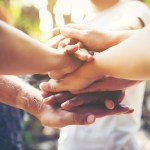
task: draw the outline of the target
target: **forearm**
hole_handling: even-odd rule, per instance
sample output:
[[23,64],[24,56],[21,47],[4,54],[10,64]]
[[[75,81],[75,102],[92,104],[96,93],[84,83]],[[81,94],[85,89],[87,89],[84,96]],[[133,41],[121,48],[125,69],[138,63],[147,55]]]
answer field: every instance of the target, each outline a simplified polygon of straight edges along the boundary
[[[123,41],[127,39],[136,33],[138,30],[121,30],[117,31],[105,31],[103,32],[105,40],[106,41],[102,44],[104,44],[104,48],[103,49],[105,50],[113,46],[118,44]],[[100,51],[101,53],[101,48]]]
[[46,72],[55,69],[59,69],[61,66],[60,62],[63,54],[59,51],[59,53],[39,42],[31,38],[22,32],[2,22],[0,22],[0,70],[0,74],[30,74],[44,72]]
[[96,56],[95,61],[95,65],[97,69],[100,72],[97,74],[101,75],[103,73],[114,77],[128,79],[141,80],[145,80],[150,79],[150,49],[149,51],[150,43],[149,37],[150,33],[150,26],[149,26],[145,28],[125,41],[103,52]]
[[40,92],[26,83],[24,82],[20,79],[14,76],[0,76],[0,102],[4,103],[11,106],[21,109],[22,109],[30,113],[36,117],[39,117],[40,113],[40,111],[44,109],[44,106],[42,102],[42,98]]

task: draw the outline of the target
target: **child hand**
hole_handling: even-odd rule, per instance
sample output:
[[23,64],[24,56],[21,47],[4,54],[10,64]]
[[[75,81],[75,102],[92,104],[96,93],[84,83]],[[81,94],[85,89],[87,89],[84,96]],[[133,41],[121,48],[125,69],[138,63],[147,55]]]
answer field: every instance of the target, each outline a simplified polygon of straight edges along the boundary
[[[81,48],[81,43],[80,43],[73,39],[63,39],[65,38],[61,35],[59,35],[55,37],[50,40],[49,39],[48,45],[52,47],[60,49],[65,49],[63,50],[67,53],[66,54],[73,56],[72,57],[74,56],[80,60],[85,61],[91,61],[93,60],[93,56],[89,54],[86,50],[82,48],[81,50],[80,46]],[[66,74],[71,73],[77,69],[80,65],[82,65],[83,62],[80,61],[80,64],[76,65],[77,64],[72,64],[71,66],[71,64],[66,68],[59,70],[55,70],[48,73],[48,75],[51,77],[49,78],[58,79],[63,78]]]
[[94,51],[102,51],[110,47],[112,43],[113,37],[115,35],[111,34],[114,32],[109,32],[109,34],[104,30],[100,30],[93,28],[89,26],[81,25],[70,24],[62,27],[58,27],[54,29],[53,30],[54,34],[61,34],[66,38],[73,38],[78,40],[82,42],[86,48],[90,49]]
[[93,60],[93,59],[92,55],[95,53],[91,53],[83,47],[83,44],[77,40],[72,38],[67,38],[65,39],[64,39],[60,42],[58,47],[60,48],[64,48],[70,45],[78,44],[79,46],[79,50],[75,51],[71,49],[67,49],[68,54],[72,54],[73,55],[77,58],[83,61],[88,61],[88,62]]
[[[62,79],[58,80],[51,79],[49,82],[44,82],[40,84],[40,86],[41,90],[53,92],[57,92],[68,91],[72,92],[81,90],[93,83],[96,79],[91,77],[87,77],[81,74],[79,76],[78,71],[73,72],[75,73],[70,74]],[[103,76],[102,76],[98,78],[103,78]]]

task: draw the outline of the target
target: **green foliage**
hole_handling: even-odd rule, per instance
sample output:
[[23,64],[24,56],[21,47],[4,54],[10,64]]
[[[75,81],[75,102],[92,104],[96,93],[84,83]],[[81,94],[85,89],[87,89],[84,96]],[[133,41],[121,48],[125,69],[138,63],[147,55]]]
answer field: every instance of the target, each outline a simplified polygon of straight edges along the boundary
[[40,30],[39,27],[39,23],[38,10],[35,8],[31,6],[32,7],[27,7],[22,5],[22,1],[20,0],[0,0],[0,5],[1,5],[5,8],[9,15],[12,20],[12,21],[14,25],[15,26],[23,31],[28,34],[29,34],[35,38],[39,39]]
[[150,7],[150,0],[143,0],[144,3]]

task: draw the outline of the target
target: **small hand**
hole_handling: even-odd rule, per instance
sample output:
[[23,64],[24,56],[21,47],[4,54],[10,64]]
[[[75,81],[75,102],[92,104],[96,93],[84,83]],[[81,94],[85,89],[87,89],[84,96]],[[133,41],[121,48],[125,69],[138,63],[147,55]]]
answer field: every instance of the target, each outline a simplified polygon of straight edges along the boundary
[[54,29],[53,30],[54,34],[62,34],[64,37],[69,38],[73,38],[78,40],[82,42],[86,48],[91,49],[93,51],[102,51],[112,46],[109,42],[111,42],[112,38],[111,32],[109,32],[109,35],[106,31],[102,30],[97,30],[94,28],[90,26],[80,25],[70,24],[62,27],[58,27]]
[[[84,61],[92,61],[94,59],[92,55],[86,50],[82,48],[81,49],[82,45],[82,44],[76,40],[74,39],[69,39],[71,38],[64,39],[62,35],[59,35],[51,39],[49,43],[50,46],[54,46],[56,48],[62,49],[62,48],[66,50],[66,52],[68,55],[72,55],[76,58],[77,58],[82,61],[81,66]],[[60,70],[57,70],[51,71],[47,74],[49,74],[50,78],[55,79],[60,79],[62,78],[69,73],[71,73],[76,70],[80,65],[78,65],[78,67],[72,67],[70,64],[68,67]],[[76,46],[78,46],[78,48],[73,48]]]
[[81,90],[89,86],[94,82],[97,80],[102,79],[103,79],[104,75],[101,75],[96,73],[97,69],[96,67],[92,67],[95,62],[88,62],[90,63],[86,63],[74,72],[70,74],[69,74],[62,79],[58,80],[51,79],[49,82],[44,82],[40,84],[40,86],[41,90],[45,91],[56,92],[68,91],[72,92]]
[[69,45],[73,45],[78,44],[80,48],[80,49],[76,51],[72,49],[67,49],[68,54],[72,54],[73,55],[80,60],[84,61],[88,61],[88,62],[93,60],[93,56],[92,58],[93,53],[92,52],[92,56],[90,52],[87,51],[89,50],[86,50],[82,43],[75,39],[71,38],[67,38],[65,39],[60,42],[58,47],[63,48],[64,48]]
[[58,92],[69,91],[73,93],[75,91],[79,91],[90,85],[90,84],[94,82],[91,78],[91,80],[89,80],[83,77],[82,79],[79,75],[79,77],[75,75],[73,77],[69,75],[64,78],[59,80],[50,79],[48,82],[42,82],[40,85],[40,89],[44,91],[54,92]]

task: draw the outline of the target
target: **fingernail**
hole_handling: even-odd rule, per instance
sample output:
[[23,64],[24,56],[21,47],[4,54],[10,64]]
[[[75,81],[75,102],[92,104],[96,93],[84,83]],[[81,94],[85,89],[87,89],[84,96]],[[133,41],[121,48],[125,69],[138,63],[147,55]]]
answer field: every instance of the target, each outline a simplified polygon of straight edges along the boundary
[[48,83],[44,82],[40,84],[40,89],[47,91],[48,89]]
[[63,103],[62,102],[61,107],[65,108],[68,107],[69,103],[69,101],[67,101]]
[[113,101],[109,99],[106,99],[105,101],[105,105],[107,109],[112,109],[110,110],[114,109],[115,105]]
[[89,115],[87,118],[87,122],[89,123],[93,123],[95,120],[95,116],[93,115]]
[[128,106],[124,104],[120,104],[121,107],[129,109],[129,106]]
[[126,111],[126,114],[129,114],[134,112],[134,109],[130,109],[127,113]]

